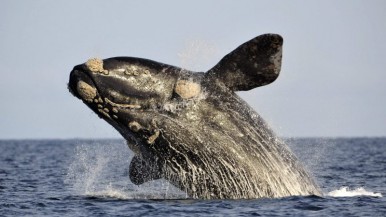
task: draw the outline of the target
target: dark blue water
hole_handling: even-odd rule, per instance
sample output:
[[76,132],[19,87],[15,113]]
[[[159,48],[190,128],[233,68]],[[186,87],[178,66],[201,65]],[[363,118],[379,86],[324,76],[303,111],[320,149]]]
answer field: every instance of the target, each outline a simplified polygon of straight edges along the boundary
[[321,197],[292,197],[276,199],[236,200],[195,200],[187,199],[185,194],[164,181],[151,182],[139,187],[130,183],[127,172],[132,155],[123,140],[39,140],[0,141],[0,216],[286,216],[386,216],[386,138],[321,139],[292,139],[286,140],[291,148],[314,175],[325,195]]

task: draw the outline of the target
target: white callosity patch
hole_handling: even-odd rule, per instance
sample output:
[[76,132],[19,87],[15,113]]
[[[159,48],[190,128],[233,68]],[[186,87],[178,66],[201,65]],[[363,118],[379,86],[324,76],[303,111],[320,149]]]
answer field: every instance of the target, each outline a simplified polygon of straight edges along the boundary
[[199,96],[200,92],[201,92],[201,88],[200,84],[186,80],[178,80],[176,84],[175,91],[178,95],[184,99],[194,98],[195,97]]
[[88,102],[93,102],[93,100],[96,96],[97,95],[97,91],[96,88],[93,87],[85,82],[81,81],[80,80],[77,84],[77,90],[79,94],[82,98],[83,99]]
[[[201,101],[206,99],[207,95],[207,92],[203,89],[201,89],[201,85],[199,88],[200,90],[195,97],[189,98],[184,98],[180,96],[183,100],[173,100],[167,101],[162,105],[163,110],[176,114],[177,114],[181,111],[186,110],[185,115],[187,117],[192,113],[195,113],[195,110],[199,109],[198,107]],[[199,85],[198,83],[195,84]],[[185,109],[190,108],[187,110]],[[191,119],[188,118],[190,121]]]
[[88,69],[93,72],[97,73],[101,73],[107,75],[108,75],[108,71],[103,68],[103,60],[98,58],[90,58],[85,64]]
[[135,65],[131,65],[127,67],[125,68],[127,69],[123,69],[124,73],[127,75],[132,75],[136,76],[142,74],[149,75],[150,73],[151,72],[147,69],[142,67],[138,67]]
[[141,107],[141,105],[135,104],[121,104],[112,102],[111,100],[106,97],[105,100],[106,103],[116,108],[114,109],[113,110],[114,113],[118,113],[117,107],[118,108],[125,108],[136,109],[140,109]]
[[143,128],[139,123],[135,121],[130,121],[128,125],[130,129],[134,132],[138,132],[139,130]]
[[159,130],[155,130],[154,134],[149,137],[147,141],[148,144],[153,144],[157,138],[158,138],[160,134]]
[[110,119],[111,118],[108,112],[107,112],[103,109],[98,109],[98,112],[102,114],[106,117]]

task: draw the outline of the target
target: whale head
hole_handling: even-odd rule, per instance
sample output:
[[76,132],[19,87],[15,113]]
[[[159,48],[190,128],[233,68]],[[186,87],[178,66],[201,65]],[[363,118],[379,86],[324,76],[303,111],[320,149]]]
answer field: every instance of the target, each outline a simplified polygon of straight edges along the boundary
[[199,81],[203,75],[197,72],[193,77],[191,72],[175,67],[144,59],[125,57],[116,57],[103,60],[96,58],[90,59],[86,63],[75,66],[70,75],[69,88],[73,95],[80,99],[92,109],[101,118],[105,120],[117,129],[128,141],[129,146],[135,153],[140,154],[145,153],[146,146],[153,144],[160,133],[156,131],[157,126],[156,117],[162,115],[167,116],[177,110],[182,109],[181,102],[185,100],[197,99],[202,93]]

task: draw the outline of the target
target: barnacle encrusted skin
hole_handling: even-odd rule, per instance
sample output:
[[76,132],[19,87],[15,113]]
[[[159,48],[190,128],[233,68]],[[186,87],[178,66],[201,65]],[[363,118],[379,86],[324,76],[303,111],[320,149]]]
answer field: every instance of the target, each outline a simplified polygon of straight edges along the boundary
[[97,73],[101,73],[107,75],[108,73],[108,71],[103,68],[103,60],[98,58],[90,58],[85,64],[88,69],[93,72]]
[[131,130],[135,132],[138,132],[141,128],[142,130],[142,127],[138,122],[134,121],[133,121],[128,124],[128,125]]
[[186,80],[178,80],[176,84],[175,91],[180,97],[184,99],[188,99],[196,97],[200,94],[201,90],[201,88],[200,84]]
[[77,84],[77,90],[79,94],[82,98],[83,99],[88,102],[93,102],[93,99],[97,96],[97,92],[96,88],[93,87],[85,82],[81,81],[80,80]]

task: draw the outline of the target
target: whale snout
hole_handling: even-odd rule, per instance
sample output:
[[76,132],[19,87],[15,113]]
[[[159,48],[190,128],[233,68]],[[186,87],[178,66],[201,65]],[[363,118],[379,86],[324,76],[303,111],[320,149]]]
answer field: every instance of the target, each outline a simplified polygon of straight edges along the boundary
[[[153,108],[161,106],[173,97],[173,91],[176,83],[176,79],[167,73],[163,73],[156,64],[150,61],[143,63],[139,63],[137,59],[123,58],[112,58],[103,60],[95,58],[89,60],[85,63],[74,67],[70,75],[69,90],[77,97],[87,103],[100,98],[104,101],[108,101],[125,106],[137,105],[137,107],[146,108]],[[189,97],[193,97],[186,94],[182,96]]]
[[71,71],[68,86],[68,88],[72,94],[78,98],[87,102],[90,102],[95,99],[99,95],[96,87],[92,79],[86,72],[82,70],[80,65],[78,65]]

